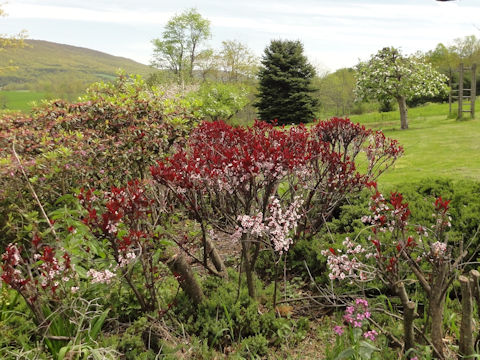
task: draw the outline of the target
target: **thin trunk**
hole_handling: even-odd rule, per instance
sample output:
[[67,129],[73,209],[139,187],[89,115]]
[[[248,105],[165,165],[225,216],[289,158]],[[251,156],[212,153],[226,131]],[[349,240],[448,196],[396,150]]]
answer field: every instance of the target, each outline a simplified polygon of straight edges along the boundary
[[479,313],[480,311],[480,289],[479,285],[480,273],[476,270],[471,270],[470,273],[472,280],[471,286],[472,295],[475,299],[477,303],[477,307]]
[[203,301],[204,297],[203,291],[194,276],[190,266],[183,255],[184,254],[178,253],[170,258],[166,263],[170,270],[178,279],[180,285],[183,290],[192,301],[197,305]]
[[395,290],[401,301],[403,306],[403,314],[404,336],[404,352],[407,353],[409,349],[413,349],[415,345],[414,336],[414,325],[413,321],[415,317],[415,303],[409,300],[408,295],[406,292],[403,282],[401,282],[396,286]]
[[254,244],[254,247],[253,256],[251,256],[251,261],[250,266],[253,271],[255,271],[255,268],[256,262],[258,258],[260,251],[260,245],[262,245],[258,242]]
[[404,348],[405,354],[409,350],[415,348],[414,331],[414,325],[413,321],[415,318],[415,303],[410,301],[404,306],[404,317],[403,321],[404,325]]
[[203,264],[206,269],[207,267],[208,257],[208,253],[207,238],[205,224],[201,220],[200,218],[200,222],[202,233],[202,237],[203,255]]
[[444,296],[440,295],[435,296],[431,296],[429,300],[430,311],[431,319],[431,337],[432,343],[439,358],[444,358],[443,329],[443,322],[444,300]]
[[408,129],[407,109],[406,98],[404,97],[398,97],[397,100],[399,107],[401,123],[401,129]]
[[462,359],[472,359],[471,355],[474,353],[473,332],[472,334],[473,322],[472,324],[473,316],[473,310],[471,285],[470,281],[467,277],[462,275],[463,276],[459,276],[459,280],[461,287],[462,300],[461,302],[462,310],[461,325],[460,330],[459,353]]
[[127,283],[134,293],[140,305],[143,312],[149,312],[147,311],[152,310],[154,309],[150,309],[147,305],[143,296],[138,290],[136,286],[133,283],[131,279],[131,275],[129,271],[123,268],[122,273],[123,277],[124,277],[127,282]]
[[276,311],[277,300],[277,296],[278,278],[277,280],[278,272],[278,263],[275,263],[274,268],[275,266],[274,279],[274,283],[273,302],[273,310]]
[[248,241],[248,239],[243,234],[242,241],[242,254],[244,261],[244,266],[247,282],[248,291],[251,298],[255,299],[256,294],[255,293],[255,288],[253,274],[253,269],[251,268],[251,264],[250,247]]
[[193,41],[191,54],[190,55],[190,67],[189,72],[190,78],[192,81],[193,77],[193,70],[195,58],[196,42],[197,41]]
[[208,254],[208,255],[212,262],[216,270],[223,275],[226,276],[226,268],[223,261],[211,240],[207,238],[205,239],[206,247]]
[[34,315],[34,319],[33,319],[36,324],[42,327],[46,327],[48,324],[46,320],[41,307],[37,300],[31,301],[29,300],[27,296],[17,290],[22,297],[23,297],[29,308],[30,308]]

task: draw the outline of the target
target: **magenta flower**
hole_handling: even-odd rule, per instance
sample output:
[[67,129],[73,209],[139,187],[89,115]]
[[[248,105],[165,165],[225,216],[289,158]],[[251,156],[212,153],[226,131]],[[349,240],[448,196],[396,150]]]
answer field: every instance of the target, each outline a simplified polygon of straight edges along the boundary
[[378,334],[375,330],[371,330],[366,332],[362,335],[367,339],[371,339],[369,340],[375,341],[376,337]]
[[336,325],[338,326],[334,326],[333,330],[337,335],[341,336],[344,332],[344,330],[342,326]]

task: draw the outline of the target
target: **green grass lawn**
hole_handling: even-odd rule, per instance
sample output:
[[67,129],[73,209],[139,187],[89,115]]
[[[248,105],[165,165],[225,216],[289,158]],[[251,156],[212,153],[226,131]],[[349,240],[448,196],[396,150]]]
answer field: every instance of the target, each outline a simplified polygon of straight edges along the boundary
[[[469,179],[480,180],[480,119],[471,119],[459,121],[448,117],[448,104],[432,104],[416,108],[409,109],[409,130],[400,130],[399,112],[394,112],[381,114],[377,113],[351,116],[352,122],[358,122],[375,129],[382,129],[387,136],[398,140],[405,150],[404,154],[396,163],[394,168],[383,174],[379,180],[379,186],[386,188],[391,188],[398,184],[414,182],[427,177],[459,179]],[[456,106],[452,110],[456,112]]]
[[42,92],[24,91],[0,91],[0,109],[13,110],[19,110],[25,112],[31,111],[32,106],[32,102],[36,101],[37,102],[45,98],[46,94]]

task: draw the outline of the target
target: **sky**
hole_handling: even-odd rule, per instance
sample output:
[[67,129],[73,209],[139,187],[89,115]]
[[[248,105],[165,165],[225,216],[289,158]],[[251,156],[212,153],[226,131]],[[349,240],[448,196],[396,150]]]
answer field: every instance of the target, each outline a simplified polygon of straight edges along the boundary
[[480,0],[461,0],[442,2],[430,0],[197,0],[9,0],[3,6],[8,16],[0,19],[0,34],[13,34],[25,29],[29,38],[85,47],[132,59],[145,64],[150,64],[153,51],[152,39],[161,37],[164,26],[169,19],[187,9],[194,8],[205,18],[211,21],[212,38],[204,45],[219,50],[223,40],[238,40],[247,45],[259,58],[272,39],[301,40],[309,60],[321,71],[332,71],[344,67],[352,67],[361,60],[366,60],[384,46],[397,46],[406,54],[434,49],[439,42],[450,46],[455,39],[471,35],[480,36]]

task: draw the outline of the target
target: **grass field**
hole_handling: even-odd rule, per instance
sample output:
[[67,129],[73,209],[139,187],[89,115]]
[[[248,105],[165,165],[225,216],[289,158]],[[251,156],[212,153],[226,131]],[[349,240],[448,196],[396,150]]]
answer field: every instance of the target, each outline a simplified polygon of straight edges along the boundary
[[[399,112],[356,115],[350,117],[353,122],[358,122],[370,127],[383,130],[386,135],[398,140],[405,150],[405,154],[397,162],[394,169],[382,175],[379,181],[380,186],[389,188],[402,183],[410,183],[428,177],[459,179],[469,179],[480,180],[480,119],[467,119],[459,121],[448,117],[448,104],[432,104],[416,108],[409,109],[409,130],[400,130]],[[451,110],[456,111],[456,106]]]
[[[427,177],[441,177],[455,179],[469,179],[480,180],[480,119],[469,119],[458,121],[453,118],[449,118],[448,104],[431,104],[409,109],[409,130],[400,130],[399,111],[384,113],[370,113],[359,115],[352,115],[349,119],[375,129],[381,129],[388,136],[398,140],[405,150],[405,154],[397,162],[394,168],[383,174],[379,181],[381,187],[391,188],[402,183],[414,182]],[[33,101],[39,101],[47,95],[45,93],[24,91],[0,91],[0,107],[12,110],[29,111]],[[480,110],[480,101],[476,107]],[[456,106],[452,110],[456,113]]]
[[32,107],[32,102],[36,101],[37,102],[45,98],[46,94],[41,92],[21,91],[0,91],[0,109],[13,110],[19,110],[24,112],[28,112]]

